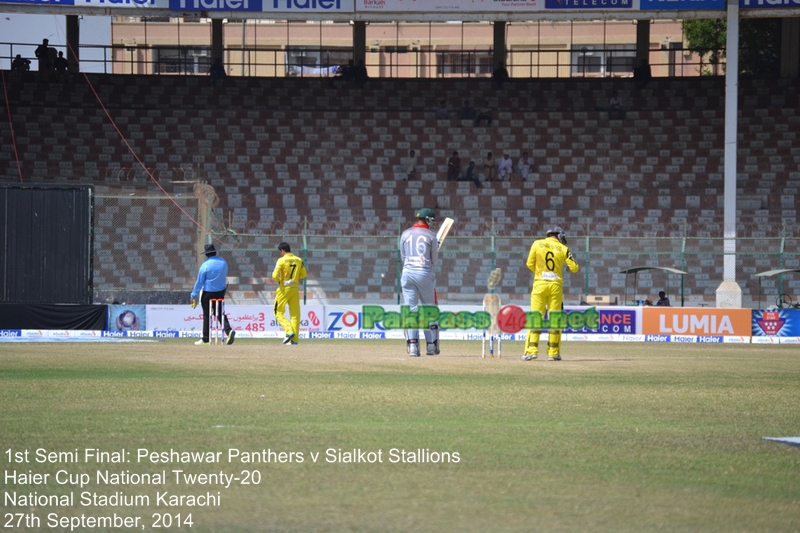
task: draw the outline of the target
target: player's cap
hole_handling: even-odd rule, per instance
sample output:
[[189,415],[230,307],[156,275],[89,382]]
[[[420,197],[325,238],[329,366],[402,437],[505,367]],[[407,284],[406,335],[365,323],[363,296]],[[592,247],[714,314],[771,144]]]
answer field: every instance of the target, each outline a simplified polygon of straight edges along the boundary
[[211,244],[206,244],[204,247],[204,253],[206,256],[217,253],[217,251],[213,243]]
[[422,208],[417,212],[416,217],[416,218],[421,219],[428,219],[435,220],[435,214],[433,210],[429,208]]

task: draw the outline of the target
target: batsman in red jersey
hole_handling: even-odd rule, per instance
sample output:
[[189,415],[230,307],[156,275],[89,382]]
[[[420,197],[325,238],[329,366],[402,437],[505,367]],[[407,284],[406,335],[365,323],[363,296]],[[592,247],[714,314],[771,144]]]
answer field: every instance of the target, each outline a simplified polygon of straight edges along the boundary
[[[579,267],[566,244],[566,237],[563,229],[557,226],[551,226],[547,231],[545,238],[537,240],[532,244],[526,264],[529,269],[534,273],[534,278],[531,296],[531,311],[540,313],[541,317],[549,316],[554,311],[563,312],[563,281],[562,272],[565,264],[571,272],[578,272]],[[528,333],[525,345],[525,352],[521,360],[528,361],[538,357],[538,345],[542,329],[531,329]],[[561,360],[560,353],[560,344],[561,332],[560,328],[549,328],[548,353],[549,360]]]

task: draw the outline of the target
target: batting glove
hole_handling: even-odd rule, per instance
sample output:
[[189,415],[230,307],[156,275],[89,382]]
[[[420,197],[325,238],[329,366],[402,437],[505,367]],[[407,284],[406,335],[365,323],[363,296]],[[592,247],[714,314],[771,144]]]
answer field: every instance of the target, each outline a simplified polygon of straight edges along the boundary
[[197,303],[196,299],[192,298],[191,297],[190,304],[192,309],[195,309],[197,305]]

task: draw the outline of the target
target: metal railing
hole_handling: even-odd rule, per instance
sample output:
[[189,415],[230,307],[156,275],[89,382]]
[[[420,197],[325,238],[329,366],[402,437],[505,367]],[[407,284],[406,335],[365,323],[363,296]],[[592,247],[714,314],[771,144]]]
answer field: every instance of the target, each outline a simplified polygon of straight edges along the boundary
[[[210,46],[157,46],[91,45],[80,45],[81,71],[110,74],[183,75],[206,75],[212,62]],[[545,49],[512,50],[508,52],[506,64],[511,78],[628,77],[632,75],[635,48],[594,48],[588,53],[584,48],[559,50]],[[367,53],[366,65],[371,77],[465,78],[490,77],[492,69],[492,51],[488,49],[449,51],[414,50],[403,53]],[[333,76],[337,65],[345,62],[342,57],[352,52],[343,48],[305,47],[305,57],[295,57],[289,49],[267,49],[256,47],[227,47],[224,52],[223,62],[229,75],[251,77],[278,77],[289,76],[308,77]],[[670,49],[650,51],[649,60],[654,76],[693,77],[715,73],[704,59],[708,54],[686,54]],[[0,68],[8,69],[17,53],[32,60],[31,70],[39,68],[33,53],[37,44],[0,42]],[[58,50],[66,52],[65,46],[53,46]],[[592,54],[593,61],[587,61],[587,53]]]

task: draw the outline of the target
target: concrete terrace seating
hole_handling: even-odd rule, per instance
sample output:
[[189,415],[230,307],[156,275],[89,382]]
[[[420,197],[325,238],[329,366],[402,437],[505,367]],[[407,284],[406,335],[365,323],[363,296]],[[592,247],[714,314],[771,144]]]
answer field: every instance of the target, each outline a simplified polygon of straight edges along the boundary
[[[13,140],[7,115],[0,122],[2,145],[16,148],[0,152],[0,180],[21,181],[15,154],[19,154],[23,181],[92,183],[111,190],[158,191],[153,179],[171,193],[192,190],[179,182],[204,179],[220,197],[220,216],[236,233],[297,232],[304,228],[312,235],[395,235],[414,209],[433,202],[441,215],[459,219],[456,236],[484,235],[493,226],[503,235],[536,235],[548,221],[558,219],[573,232],[639,235],[643,226],[665,233],[687,224],[710,236],[721,234],[724,140],[723,79],[656,79],[646,91],[638,94],[627,80],[514,80],[500,93],[486,80],[375,79],[363,89],[312,79],[231,78],[215,89],[205,77],[89,75],[68,83],[51,85],[16,79],[8,81],[8,94],[14,129]],[[800,105],[797,80],[740,81],[737,225],[741,235],[766,235],[785,224],[792,230],[798,227],[796,201],[800,184]],[[99,204],[97,262],[110,281],[136,288],[149,285],[162,271],[180,286],[194,270],[193,227],[170,224],[171,235],[134,240],[116,232],[121,225],[159,223],[138,219],[118,221]],[[445,182],[447,157],[457,149],[464,167],[491,151],[498,160],[506,150],[515,162],[526,149],[536,162],[529,180],[487,183],[482,190],[467,182]],[[364,257],[345,272],[326,253],[319,274],[330,292],[356,297],[395,271],[376,257]],[[443,94],[456,108],[466,99],[477,105],[488,99],[496,112],[492,127],[479,127],[458,119],[437,120],[431,111]],[[440,292],[443,296],[481,292],[490,266],[462,268],[467,256],[454,256]],[[260,271],[274,259],[266,257],[234,274],[245,291],[269,290]],[[618,89],[628,107],[626,121],[612,120],[592,108],[603,103]],[[722,267],[697,264],[699,279],[687,288],[708,295]],[[404,159],[411,148],[419,154],[420,179],[406,182]],[[530,277],[523,267],[507,272],[508,287],[524,291]],[[614,272],[631,265],[608,258],[592,268]],[[625,279],[614,276],[610,290],[618,293]]]

